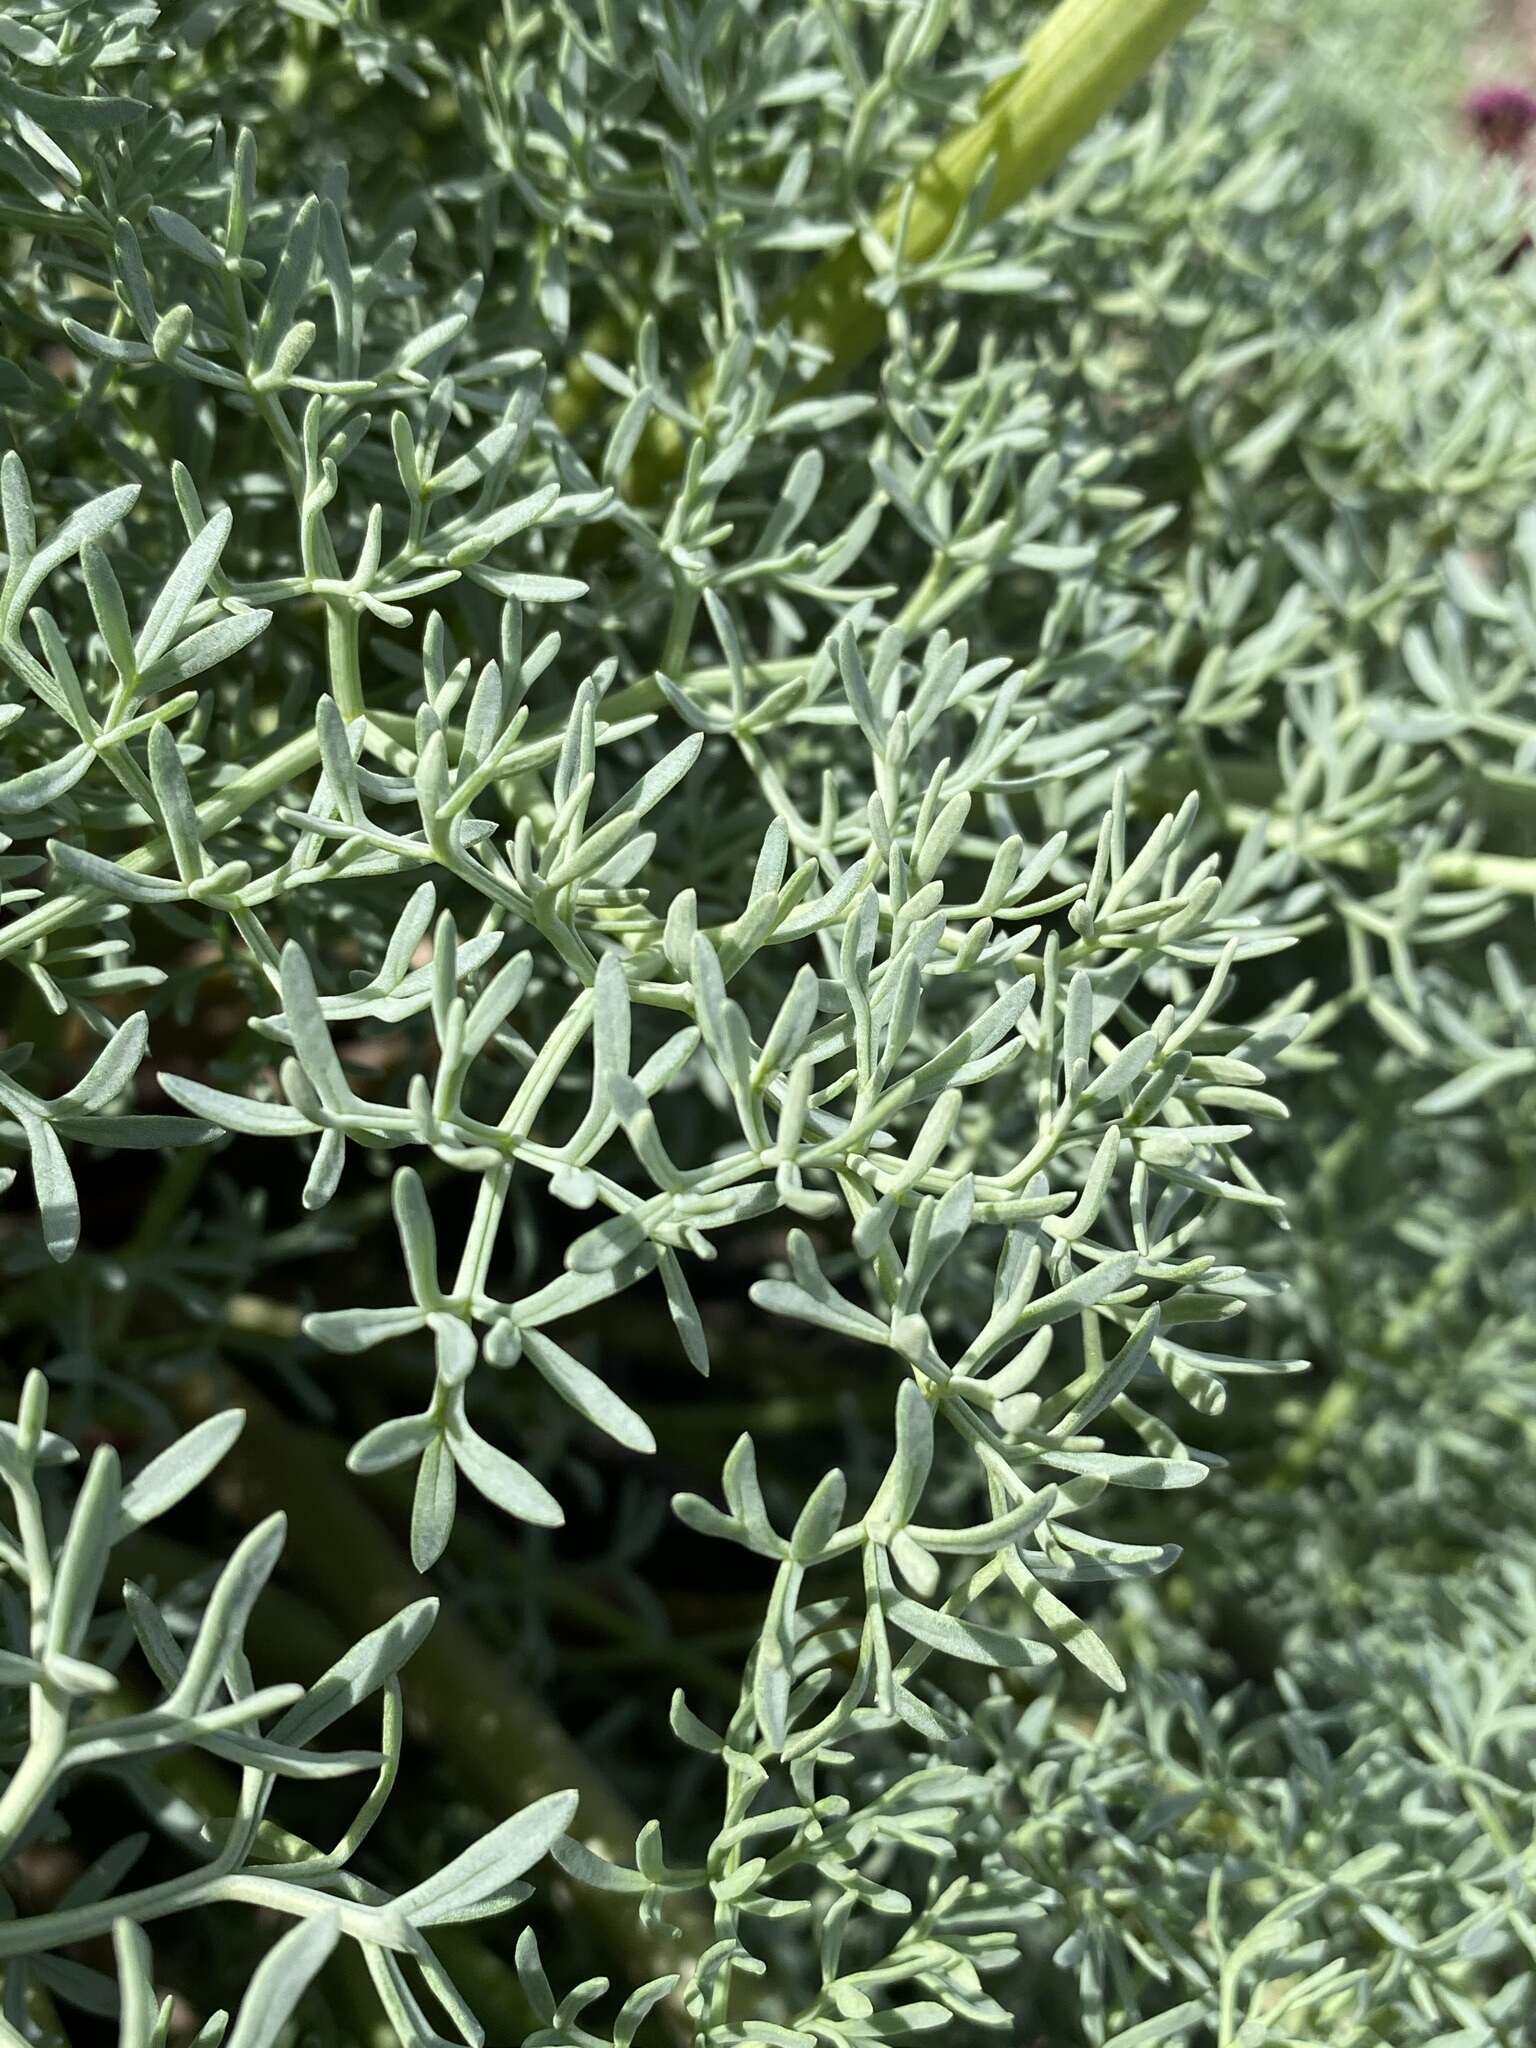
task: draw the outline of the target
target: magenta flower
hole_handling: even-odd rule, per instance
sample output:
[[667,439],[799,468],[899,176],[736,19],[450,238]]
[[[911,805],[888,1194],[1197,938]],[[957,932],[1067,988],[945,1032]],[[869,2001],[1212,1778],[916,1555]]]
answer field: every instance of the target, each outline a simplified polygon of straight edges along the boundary
[[1480,88],[1469,95],[1464,105],[1467,120],[1482,147],[1490,154],[1512,156],[1520,154],[1532,129],[1536,127],[1536,97],[1522,88],[1509,85],[1491,85]]

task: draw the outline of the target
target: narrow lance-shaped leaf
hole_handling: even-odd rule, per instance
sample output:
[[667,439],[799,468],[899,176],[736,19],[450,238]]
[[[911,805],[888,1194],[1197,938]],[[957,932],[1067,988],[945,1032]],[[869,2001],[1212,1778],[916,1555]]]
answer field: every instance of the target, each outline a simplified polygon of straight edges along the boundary
[[264,1956],[249,1982],[233,2032],[227,2038],[227,2048],[275,2048],[298,2004],[334,1950],[340,1935],[340,1915],[334,1911],[300,1921]]
[[572,1790],[547,1795],[506,1820],[396,1902],[399,1913],[416,1927],[427,1927],[472,1916],[476,1907],[517,1880],[568,1830],[578,1808],[578,1795]]

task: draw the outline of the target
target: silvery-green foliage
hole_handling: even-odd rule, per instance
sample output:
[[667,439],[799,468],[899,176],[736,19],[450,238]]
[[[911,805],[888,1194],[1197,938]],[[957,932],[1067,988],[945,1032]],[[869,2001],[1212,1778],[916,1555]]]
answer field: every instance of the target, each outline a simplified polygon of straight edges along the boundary
[[[478,2045],[484,2033],[430,1947],[428,1929],[520,1904],[532,1889],[518,1880],[573,1820],[576,1795],[554,1794],[508,1820],[417,1887],[394,1898],[349,1868],[383,1811],[400,1767],[405,1722],[399,1674],[432,1625],[438,1603],[424,1598],[360,1640],[312,1685],[253,1683],[243,1638],[284,1543],[281,1514],[256,1526],[219,1572],[199,1610],[127,1582],[119,1609],[101,1604],[114,1550],[201,1486],[241,1433],[238,1410],[211,1417],[124,1481],[117,1451],[98,1447],[77,1488],[67,1487],[77,1449],[47,1427],[49,1385],[36,1373],[23,1386],[17,1423],[0,1424],[0,1467],[15,1527],[0,1539],[6,1573],[3,1741],[16,1760],[0,1798],[0,1855],[8,1860],[56,1833],[65,1789],[109,1779],[147,1823],[82,1872],[54,1909],[0,1923],[4,2016],[21,2024],[37,1990],[90,2012],[121,2013],[121,2041],[139,2048],[164,2039],[165,2008],[154,1992],[147,1924],[200,1908],[235,1902],[296,1923],[259,1964],[229,2040],[248,2048],[274,2043],[301,1995],[341,1937],[359,1944],[382,2005],[403,2040],[425,2040],[428,2023],[410,1978],[415,1971],[460,2040]],[[314,1846],[268,1818],[279,1784],[354,1776],[367,1786],[334,1846]],[[193,1750],[239,1771],[239,1804],[227,1820],[210,1821],[170,1791],[154,1764]],[[374,1700],[380,1720],[376,1745],[361,1749],[314,1746],[342,1717]],[[177,1849],[186,1868],[167,1879],[132,1881],[154,1835]],[[116,1986],[73,1954],[79,1944],[110,1931],[118,1962]],[[154,1688],[140,1698],[131,1665],[142,1659]],[[209,2044],[223,2035],[218,2016],[198,2036]]]
[[1536,2001],[1529,1894],[1532,1595],[1530,1556],[1521,1552],[1413,1604],[1304,1656],[1266,1712],[1238,1694],[1216,1700],[1191,1679],[1151,1681],[1133,1704],[1077,1726],[1044,1696],[1022,1717],[999,1697],[979,1714],[974,1730],[989,1758],[978,1877],[1027,1885],[1037,1913],[1026,1944],[1072,1980],[1084,2035],[1092,2042],[1255,2040],[1277,2044],[1519,2040],[1531,2027]]
[[[682,1530],[766,1583],[766,1610],[718,1712],[684,1683],[671,1722],[719,1821],[601,1856],[544,1801],[394,1902],[287,1837],[248,1880],[286,1740],[230,1652],[221,1703],[153,1725],[242,1769],[239,1825],[153,1808],[198,1863],[175,1909],[232,1880],[306,1895],[230,2039],[267,2042],[338,1933],[357,1940],[400,2041],[435,2039],[396,1960],[448,1906],[495,1903],[547,1840],[567,1875],[661,1933],[703,1903],[707,1938],[668,1977],[559,1993],[525,1930],[516,1963],[540,2048],[680,2030],[702,2048],[833,2048],[1059,2022],[1064,2041],[1504,2040],[1528,2022],[1523,1667],[1496,1573],[1414,1638],[1412,1577],[1498,1548],[1487,1500],[1510,1423],[1529,1431],[1530,1270],[1486,1246],[1528,1195],[1530,796],[1536,765],[1536,408],[1516,195],[1319,117],[1317,63],[1261,87],[1269,34],[1219,19],[1019,210],[989,224],[983,184],[923,264],[877,234],[876,204],[1017,56],[1017,11],[996,6],[395,8],[40,5],[0,38],[0,220],[18,255],[0,303],[23,343],[5,372],[1,953],[35,1023],[2,1057],[0,1142],[40,1211],[42,1259],[11,1251],[75,1370],[148,1412],[317,1250],[342,1254],[273,1363],[310,1416],[369,1416],[347,1462],[370,1501],[404,1478],[417,1569],[490,1526],[498,1560],[601,1518],[593,1461],[642,1487],[669,1407],[744,1338],[710,1309],[720,1271],[750,1297],[755,1340],[813,1353],[862,1405],[841,1465],[783,1460],[755,1423],[673,1503]],[[106,1147],[182,1145],[228,1192],[119,1257],[83,1247],[73,1165]],[[876,362],[830,390],[778,307],[807,264],[854,232],[886,327]],[[1217,1695],[1234,1606],[1272,1635],[1288,1677],[1268,1715]],[[156,2038],[138,1910],[106,1890],[88,1908],[117,1938],[125,2042]],[[12,1785],[54,1787],[59,1677],[23,1629],[19,1674],[47,1710]],[[664,1303],[672,1356],[610,1365],[590,1337]],[[171,1700],[195,1654],[133,1594],[136,1640]],[[156,1374],[68,1289],[158,1315]],[[298,1154],[308,1225],[268,1226],[259,1176]],[[1329,1633],[1381,1610],[1365,1670],[1328,1654]],[[401,1732],[392,1666],[377,1761],[386,1790]],[[1433,1674],[1436,1722],[1383,1702]],[[500,1562],[475,1587],[482,1614],[513,1596]],[[1405,1810],[1416,1832],[1397,1862],[1378,1849]],[[1151,1588],[1189,1546],[1167,1609]],[[203,1033],[191,1072],[163,1050]]]

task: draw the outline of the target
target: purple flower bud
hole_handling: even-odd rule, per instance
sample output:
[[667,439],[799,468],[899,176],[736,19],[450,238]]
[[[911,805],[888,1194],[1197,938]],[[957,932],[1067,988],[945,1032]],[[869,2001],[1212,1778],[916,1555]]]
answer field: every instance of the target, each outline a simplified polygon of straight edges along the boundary
[[1464,111],[1469,124],[1483,148],[1491,154],[1515,155],[1520,153],[1532,129],[1536,127],[1536,97],[1522,88],[1510,85],[1489,85],[1472,92],[1464,102]]

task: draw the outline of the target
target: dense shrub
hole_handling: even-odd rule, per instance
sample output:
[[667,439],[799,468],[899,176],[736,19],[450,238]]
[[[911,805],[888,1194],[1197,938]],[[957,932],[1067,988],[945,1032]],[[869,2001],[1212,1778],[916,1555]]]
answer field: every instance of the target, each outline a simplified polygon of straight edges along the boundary
[[0,24],[5,764],[4,1316],[16,1422],[4,1428],[3,2013],[9,2039],[212,2042],[236,2005],[231,2042],[856,2044],[1001,2035],[1058,2044],[1512,2044],[1536,2026],[1531,1874],[1536,1538],[1530,917],[1536,889],[1536,354],[1518,175],[1468,164],[1433,108],[1457,34],[1444,9],[1218,7],[1037,187],[996,124],[955,192],[923,162],[1007,101],[1027,17],[980,0],[803,8],[570,0],[523,8],[94,0],[13,10]]

